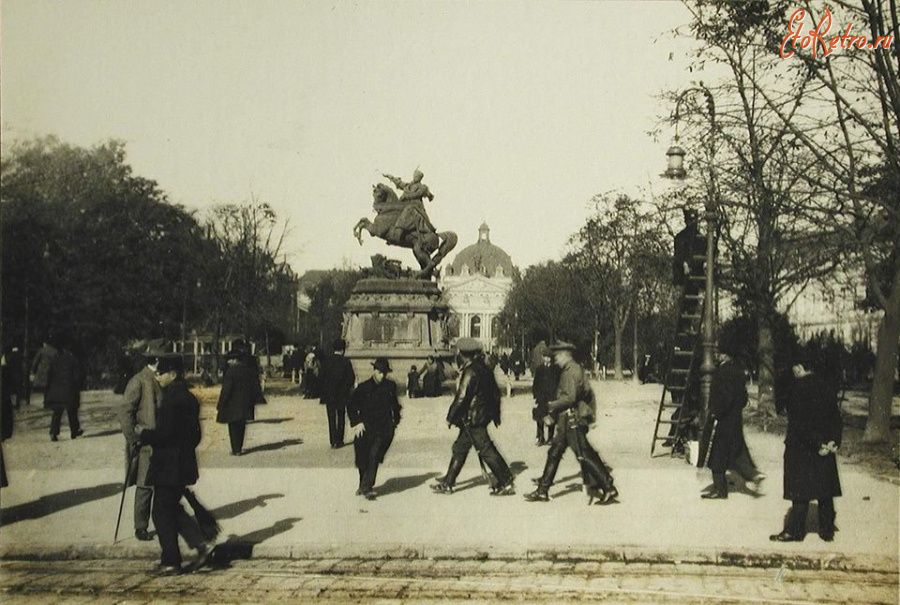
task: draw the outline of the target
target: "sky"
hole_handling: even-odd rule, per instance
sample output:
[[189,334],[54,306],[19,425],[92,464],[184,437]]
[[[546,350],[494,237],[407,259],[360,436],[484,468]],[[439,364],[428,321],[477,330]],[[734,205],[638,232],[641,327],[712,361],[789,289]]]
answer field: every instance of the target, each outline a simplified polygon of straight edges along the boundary
[[456,252],[475,241],[482,221],[491,227],[491,241],[505,249],[520,268],[563,256],[569,236],[584,222],[593,195],[613,190],[632,193],[669,187],[660,178],[672,132],[655,141],[647,133],[672,109],[654,97],[664,90],[687,88],[698,76],[687,71],[689,42],[672,38],[670,31],[688,21],[687,9],[673,1],[520,2],[340,2],[269,0],[211,1],[3,0],[0,12],[3,150],[13,141],[54,133],[66,143],[89,147],[111,138],[123,140],[136,175],[156,180],[173,201],[201,212],[212,205],[257,199],[271,204],[289,222],[288,259],[296,271],[369,264],[369,256],[380,252],[414,265],[412,253],[367,237],[361,247],[350,233],[359,217],[373,218],[371,190],[385,171],[409,180],[418,166],[436,198],[426,207],[438,231],[455,230],[461,239]]

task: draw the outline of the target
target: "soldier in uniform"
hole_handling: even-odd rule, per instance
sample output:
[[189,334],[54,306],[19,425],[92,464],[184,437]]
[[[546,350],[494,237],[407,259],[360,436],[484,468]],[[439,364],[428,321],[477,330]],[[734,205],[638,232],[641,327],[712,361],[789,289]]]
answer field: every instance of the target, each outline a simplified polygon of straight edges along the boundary
[[322,366],[320,382],[321,403],[325,405],[327,411],[330,443],[332,448],[339,448],[344,446],[345,413],[355,382],[355,375],[350,360],[345,357],[346,342],[342,339],[336,339],[332,344],[333,353],[330,358],[326,358]]
[[448,494],[453,492],[457,476],[464,465],[470,449],[474,446],[480,458],[491,470],[496,480],[496,485],[492,486],[492,495],[504,496],[514,494],[514,481],[510,469],[492,441],[487,428],[489,422],[500,425],[500,390],[493,375],[482,359],[480,342],[471,338],[460,338],[457,344],[462,361],[455,395],[447,414],[448,427],[459,426],[459,434],[452,447],[452,455],[447,474],[431,486],[435,492]]
[[562,369],[555,398],[547,404],[550,413],[548,423],[555,414],[558,427],[550,446],[543,475],[537,481],[538,488],[525,496],[526,500],[545,502],[549,500],[548,490],[553,483],[560,461],[567,448],[571,448],[575,453],[581,466],[582,478],[590,503],[607,504],[618,496],[613,480],[599,456],[587,440],[587,431],[595,416],[595,400],[590,386],[585,379],[582,368],[572,359],[573,344],[560,341],[551,347],[556,364]]
[[374,500],[377,495],[373,488],[376,478],[378,468],[393,440],[395,430],[401,419],[401,407],[398,400],[396,383],[386,377],[392,370],[387,359],[380,356],[373,363],[373,374],[371,378],[361,383],[354,391],[347,408],[354,437],[355,463],[359,471],[359,484],[356,494],[364,496],[367,500]]

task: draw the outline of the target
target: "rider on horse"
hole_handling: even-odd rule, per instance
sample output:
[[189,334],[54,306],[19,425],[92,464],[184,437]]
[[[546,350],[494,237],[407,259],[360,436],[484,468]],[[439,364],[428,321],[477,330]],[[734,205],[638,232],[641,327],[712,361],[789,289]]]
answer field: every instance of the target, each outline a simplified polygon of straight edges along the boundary
[[400,178],[387,174],[382,175],[392,182],[402,193],[398,199],[406,204],[400,215],[386,237],[388,241],[398,241],[402,239],[404,233],[409,231],[423,228],[427,229],[432,233],[436,233],[436,229],[431,222],[424,207],[423,198],[427,198],[431,202],[434,198],[427,185],[421,182],[424,176],[420,170],[416,169],[411,182],[404,182]]

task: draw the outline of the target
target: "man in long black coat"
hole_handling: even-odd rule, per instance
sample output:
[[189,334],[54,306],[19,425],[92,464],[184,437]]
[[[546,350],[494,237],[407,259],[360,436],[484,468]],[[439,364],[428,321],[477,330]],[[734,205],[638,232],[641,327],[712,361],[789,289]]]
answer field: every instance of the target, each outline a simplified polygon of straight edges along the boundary
[[326,406],[330,443],[332,448],[341,448],[344,444],[345,420],[345,414],[355,382],[355,375],[350,360],[344,356],[346,345],[344,339],[336,339],[333,344],[333,354],[324,361],[321,372],[320,381],[320,402]]
[[764,478],[755,465],[750,455],[743,432],[743,410],[748,401],[746,385],[746,376],[743,366],[735,359],[737,343],[722,341],[720,345],[720,353],[723,359],[715,372],[711,386],[709,403],[710,407],[711,421],[715,422],[715,431],[711,445],[708,464],[713,476],[713,490],[700,496],[705,499],[726,499],[728,495],[727,470],[733,470],[741,475],[745,480],[756,485]]
[[836,390],[820,376],[809,372],[801,362],[792,367],[795,380],[785,404],[788,421],[785,443],[784,464],[784,499],[792,501],[792,506],[786,518],[783,531],[769,537],[774,541],[801,541],[805,538],[807,514],[810,500],[818,500],[818,531],[821,538],[828,542],[833,540],[835,528],[835,512],[833,498],[842,495],[835,454],[841,443],[842,435],[842,420]]
[[223,382],[217,406],[217,423],[228,424],[231,451],[231,455],[242,456],[247,422],[254,418],[254,406],[263,401],[263,395],[258,373],[253,366],[252,361],[246,352],[239,350],[234,350],[229,353],[228,360],[229,365],[223,378]]
[[490,468],[497,482],[492,487],[491,495],[502,496],[514,494],[514,479],[509,467],[492,441],[487,426],[492,422],[499,427],[501,394],[493,374],[482,360],[480,342],[472,338],[460,338],[457,344],[462,361],[456,392],[446,418],[448,427],[457,426],[461,430],[452,447],[452,454],[447,473],[431,486],[435,492],[449,494],[453,492],[457,476],[463,467],[471,448],[475,447],[482,462]]
[[386,358],[377,358],[373,364],[373,374],[371,378],[361,383],[353,392],[347,409],[354,437],[355,463],[359,472],[359,485],[356,493],[372,501],[377,495],[373,488],[375,483],[378,467],[384,460],[386,454],[393,440],[395,430],[401,419],[401,407],[398,400],[396,383],[386,377],[392,370]]
[[151,445],[153,449],[147,474],[147,484],[154,486],[152,517],[162,552],[158,573],[165,575],[176,575],[182,572],[182,560],[178,540],[179,533],[191,547],[197,549],[195,568],[203,564],[211,553],[212,547],[192,518],[187,515],[180,503],[186,486],[195,484],[199,476],[195,450],[201,439],[198,401],[190,392],[182,377],[182,358],[166,356],[159,359],[156,371],[158,381],[162,389],[162,399],[157,414],[155,428],[141,430],[139,443]]
[[[693,258],[705,254],[706,244],[705,239],[699,234],[698,216],[696,210],[685,208],[683,212],[685,227],[674,236],[673,273],[673,284],[679,287],[687,287],[691,286],[689,279],[690,274],[698,272],[702,267],[703,261]],[[690,288],[692,293],[699,293],[699,281],[698,284]]]

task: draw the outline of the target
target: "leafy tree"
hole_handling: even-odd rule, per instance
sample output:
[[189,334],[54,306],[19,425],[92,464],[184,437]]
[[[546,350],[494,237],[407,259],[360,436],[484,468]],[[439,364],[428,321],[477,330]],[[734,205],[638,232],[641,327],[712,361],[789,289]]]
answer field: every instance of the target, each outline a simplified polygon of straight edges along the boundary
[[343,310],[352,293],[353,288],[363,275],[362,271],[355,269],[334,269],[327,272],[319,282],[310,291],[310,306],[306,321],[301,329],[300,340],[307,343],[329,344],[335,339],[340,337],[342,333]]
[[754,109],[767,114],[766,130],[779,136],[780,143],[772,152],[778,156],[784,178],[799,201],[789,219],[809,222],[830,238],[823,245],[834,257],[843,252],[845,262],[862,266],[869,284],[869,300],[885,312],[882,321],[865,440],[882,441],[888,439],[893,380],[900,337],[900,261],[895,251],[900,225],[900,209],[896,188],[900,180],[900,156],[897,143],[900,136],[900,81],[897,76],[896,48],[845,49],[827,53],[818,42],[805,49],[784,42],[788,19],[798,7],[805,10],[811,19],[822,19],[828,7],[837,29],[853,22],[855,35],[867,35],[870,42],[897,31],[897,13],[894,1],[886,12],[884,2],[871,0],[735,2],[724,0],[693,0],[687,4],[693,15],[692,34],[704,44],[698,53],[726,64],[752,100]]
[[199,264],[194,262],[203,237],[193,216],[180,207],[169,203],[155,182],[135,175],[125,160],[124,144],[114,140],[86,149],[63,144],[53,136],[15,144],[0,164],[0,180],[3,220],[3,306],[4,338],[23,343],[26,351],[50,331],[64,330],[72,335],[94,370],[111,362],[117,349],[131,338],[153,336],[176,330],[184,314],[185,285],[196,279]]

